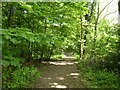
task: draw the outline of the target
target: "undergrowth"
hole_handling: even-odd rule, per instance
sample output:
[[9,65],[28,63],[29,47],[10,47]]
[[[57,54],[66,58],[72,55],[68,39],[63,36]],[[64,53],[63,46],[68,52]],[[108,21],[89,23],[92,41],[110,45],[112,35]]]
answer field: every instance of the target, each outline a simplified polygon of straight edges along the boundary
[[24,67],[19,67],[15,68],[13,67],[3,68],[3,72],[2,72],[4,76],[2,76],[2,81],[3,79],[2,83],[2,87],[5,89],[6,88],[23,88],[31,82],[32,82],[37,79],[40,75],[40,74],[34,66],[22,66]]
[[[85,60],[81,60],[78,65],[79,68],[83,74],[84,79],[87,81],[87,87],[90,88],[120,88],[120,83],[119,74],[118,73],[113,71],[109,71],[106,69],[102,69],[101,67],[101,69],[95,65],[97,65],[98,64],[94,63],[93,64],[92,61]],[[92,63],[92,65],[90,65],[91,63]]]

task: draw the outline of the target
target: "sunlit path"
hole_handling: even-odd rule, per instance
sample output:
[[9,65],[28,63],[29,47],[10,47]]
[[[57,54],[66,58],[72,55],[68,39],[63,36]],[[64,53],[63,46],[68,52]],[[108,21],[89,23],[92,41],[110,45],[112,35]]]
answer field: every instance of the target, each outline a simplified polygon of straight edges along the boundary
[[31,86],[34,88],[80,88],[85,87],[84,83],[85,82],[81,80],[81,77],[79,71],[77,69],[77,65],[75,65],[79,62],[73,61],[53,61],[45,62],[46,61],[42,62],[39,65],[37,62],[37,66],[42,75],[39,80],[37,80],[35,84]]

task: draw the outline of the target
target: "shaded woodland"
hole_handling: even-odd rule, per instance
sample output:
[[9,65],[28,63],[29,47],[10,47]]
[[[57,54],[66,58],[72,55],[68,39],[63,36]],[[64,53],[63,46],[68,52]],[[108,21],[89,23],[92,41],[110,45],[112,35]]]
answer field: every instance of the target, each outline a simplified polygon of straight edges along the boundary
[[110,22],[104,19],[100,19],[101,11],[99,6],[99,2],[92,2],[94,3],[86,2],[29,2],[3,2],[2,5],[2,87],[5,88],[16,88],[16,87],[20,88],[25,87],[28,83],[33,81],[37,79],[41,76],[37,69],[34,65],[28,65],[29,63],[34,62],[38,62],[54,60],[63,59],[62,57],[66,54],[70,54],[70,55],[75,57],[75,59],[78,63],[77,65],[79,69],[82,73],[85,78],[90,85],[88,83],[88,88],[120,88],[120,78],[119,80],[120,69],[120,25],[109,25]]

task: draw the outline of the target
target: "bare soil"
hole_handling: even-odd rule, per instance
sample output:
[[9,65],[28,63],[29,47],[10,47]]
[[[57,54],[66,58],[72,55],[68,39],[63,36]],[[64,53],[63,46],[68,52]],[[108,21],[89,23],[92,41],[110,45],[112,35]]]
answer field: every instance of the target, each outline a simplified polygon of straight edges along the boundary
[[33,88],[84,88],[86,87],[85,82],[86,81],[82,80],[81,75],[78,69],[77,68],[77,62],[75,61],[43,61],[45,62],[36,63],[35,65],[38,69],[38,70],[41,74],[40,78],[36,81],[35,82],[35,83],[30,86]]

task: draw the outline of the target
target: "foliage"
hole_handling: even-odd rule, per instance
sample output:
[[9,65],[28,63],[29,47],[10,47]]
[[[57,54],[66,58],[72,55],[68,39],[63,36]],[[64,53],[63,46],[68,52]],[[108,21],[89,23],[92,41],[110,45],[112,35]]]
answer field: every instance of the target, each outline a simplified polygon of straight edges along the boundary
[[[97,80],[96,75],[102,76],[103,80],[105,75],[106,77],[107,79],[108,77],[108,82],[114,80],[109,78],[114,74],[103,70],[104,69],[107,69],[107,71],[119,71],[120,69],[120,62],[119,53],[120,55],[119,46],[120,46],[119,41],[120,43],[119,36],[120,38],[119,30],[120,30],[119,26],[110,26],[108,21],[104,20],[105,19],[100,20],[99,17],[99,11],[100,10],[96,11],[96,5],[99,3],[95,2],[91,3],[85,2],[75,2],[77,3],[71,2],[51,2],[47,3],[43,2],[3,2],[2,5],[2,17],[3,15],[2,22],[2,50],[4,51],[2,55],[3,60],[2,63],[4,72],[3,75],[6,74],[4,82],[5,87],[9,86],[10,87],[22,87],[22,81],[24,85],[25,84],[24,82],[29,79],[26,75],[28,73],[30,76],[29,70],[33,70],[26,67],[22,67],[25,62],[36,61],[49,60],[53,57],[58,59],[63,57],[62,53],[63,54],[67,53],[71,53],[79,60],[86,60],[84,61],[86,62],[82,62],[84,68],[84,64],[88,64],[87,65],[92,67],[93,64],[95,64],[95,69],[100,69],[100,71],[100,72],[94,76],[95,80]],[[14,78],[16,81],[11,82],[11,84],[6,81],[9,77],[7,74],[12,76],[14,76],[9,79],[11,80]],[[22,78],[20,80],[20,76],[27,80],[21,80]],[[106,76],[108,74],[110,74],[110,77]],[[14,75],[10,73],[15,73],[15,75]],[[23,72],[27,73],[24,75]],[[21,72],[17,74],[18,71]],[[116,79],[117,75],[116,77],[115,75],[115,81]],[[18,79],[20,83],[17,82]],[[24,70],[28,70],[28,72],[26,71]],[[36,71],[32,73],[36,73]],[[91,9],[88,8],[91,7]],[[98,8],[99,10],[99,5]]]
[[112,71],[107,71],[107,69],[102,69],[96,68],[95,64],[97,64],[92,62],[91,62],[87,60],[83,61],[81,61],[78,65],[79,69],[83,72],[84,79],[86,79],[88,86],[86,87],[91,88],[120,88],[120,84],[119,81],[120,83],[119,74]]
[[96,57],[91,57],[95,53],[91,53],[93,45],[92,43],[87,43],[86,52],[84,55],[84,59],[81,59],[79,62],[79,68],[83,73],[84,79],[85,77],[88,82],[88,87],[91,88],[118,88],[120,87],[119,70],[119,61],[120,63],[119,54],[119,48],[118,50],[119,42],[119,36],[118,34],[119,26],[113,25],[115,26],[109,26],[108,22],[104,20],[103,20],[98,24],[100,24],[98,28],[98,36],[96,38],[96,47],[95,51]]
[[5,76],[2,76],[3,84],[3,86],[1,87],[6,88],[20,88],[24,87],[30,82],[36,80],[39,76],[40,75],[35,67],[31,66],[29,67],[22,67],[14,68],[15,69],[13,72],[12,68],[13,69],[13,67],[5,68],[3,70],[3,75]]
[[98,71],[100,70],[97,70],[93,71],[89,71],[86,73],[86,77],[88,80],[89,82],[90,80],[91,85],[92,83],[91,88],[119,88],[119,83],[117,82],[120,82],[119,77],[118,75],[112,72],[102,71],[104,70]]
[[[78,31],[76,27],[76,23],[80,14],[82,17],[87,13],[87,9],[84,2],[78,3],[73,3],[69,2],[63,3],[56,3],[52,2],[48,3],[36,2],[35,3],[31,2],[6,2],[2,3],[2,17],[3,15],[2,22],[2,36],[3,34],[2,40],[3,38],[2,47],[3,51],[4,51],[2,55],[3,61],[2,60],[3,70],[3,84],[4,88],[10,88],[21,87],[25,85],[29,80],[31,78],[33,78],[37,71],[33,68],[23,67],[25,62],[27,62],[39,60],[39,61],[44,60],[48,60],[50,59],[52,55],[61,54],[64,52],[68,52],[73,50],[77,51],[77,46],[72,44],[72,42],[77,44],[76,39],[76,32]],[[72,38],[69,36],[73,34]],[[30,74],[30,70],[34,70],[31,72]],[[33,76],[30,76],[32,72]],[[76,16],[78,18],[75,20]],[[71,16],[71,12],[73,13]],[[79,10],[80,12],[77,11]],[[73,39],[72,41],[70,40]],[[71,46],[73,45],[74,47]]]
[[[95,53],[93,53],[94,46],[93,42],[94,40],[92,31],[87,34],[87,40],[85,48],[84,58],[83,59],[95,60],[97,62],[101,63],[100,66],[102,68],[106,68],[110,70],[118,69],[119,71],[119,58],[118,60],[119,54],[118,56],[119,52],[118,54],[119,50],[118,52],[119,48],[118,50],[119,42],[118,44],[119,40],[118,31],[117,27],[119,26],[116,27],[116,25],[112,26],[110,26],[108,21],[104,20],[101,20],[99,23],[98,29],[97,32],[96,42],[95,49]],[[89,28],[90,30],[93,28]]]
[[80,55],[74,55],[76,60],[80,61],[78,60],[80,60]]
[[63,55],[54,55],[50,58],[56,60],[60,60],[61,59],[62,60],[63,59]]

